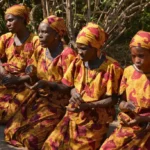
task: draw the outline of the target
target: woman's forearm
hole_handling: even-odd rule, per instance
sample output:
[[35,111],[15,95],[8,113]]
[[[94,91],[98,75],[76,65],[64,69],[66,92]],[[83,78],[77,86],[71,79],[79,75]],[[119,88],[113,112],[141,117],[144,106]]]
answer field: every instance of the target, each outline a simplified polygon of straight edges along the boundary
[[106,98],[98,101],[93,102],[90,104],[89,102],[90,107],[94,108],[99,107],[107,107],[112,106],[116,104],[118,100],[117,99],[117,95],[115,99],[111,97]]
[[53,82],[48,82],[48,86],[53,90],[62,92],[63,93],[70,94],[71,87],[69,87],[61,83]]
[[18,77],[18,81],[21,82],[31,82],[31,79],[29,75],[23,75],[25,76]]

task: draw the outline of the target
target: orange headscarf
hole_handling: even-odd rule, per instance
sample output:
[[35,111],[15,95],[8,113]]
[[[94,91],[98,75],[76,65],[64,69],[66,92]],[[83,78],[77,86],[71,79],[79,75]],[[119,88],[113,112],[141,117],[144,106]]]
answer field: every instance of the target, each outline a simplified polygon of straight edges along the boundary
[[52,15],[48,17],[43,20],[42,22],[49,24],[49,26],[57,32],[60,36],[64,36],[65,35],[67,30],[66,31],[66,26],[63,18],[58,17],[54,15]]
[[148,49],[150,50],[150,32],[142,31],[138,31],[132,39],[129,46],[130,46],[130,48],[135,46]]
[[29,10],[26,6],[22,5],[14,5],[10,7],[6,10],[5,14],[11,14],[15,16],[19,16],[24,18],[26,21],[27,24],[29,21]]
[[100,49],[103,44],[104,44],[107,39],[107,36],[105,32],[102,27],[101,27],[98,25],[94,23],[91,22],[89,23],[84,27],[83,28],[79,33],[76,40],[76,43],[80,43],[82,44],[89,45],[97,49]]

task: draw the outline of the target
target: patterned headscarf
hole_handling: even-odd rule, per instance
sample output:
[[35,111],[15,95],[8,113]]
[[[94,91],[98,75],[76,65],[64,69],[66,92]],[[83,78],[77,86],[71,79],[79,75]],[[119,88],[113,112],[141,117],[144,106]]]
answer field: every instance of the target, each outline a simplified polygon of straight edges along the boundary
[[84,27],[83,28],[79,33],[76,40],[76,43],[80,43],[82,44],[89,45],[97,49],[101,49],[99,48],[104,44],[107,39],[107,36],[105,32],[102,27],[101,27],[98,25],[94,23],[91,22],[89,23]]
[[132,39],[129,46],[130,46],[130,48],[135,46],[148,49],[150,50],[150,32],[142,31],[138,31]]
[[14,5],[10,7],[6,10],[5,14],[11,14],[15,16],[19,16],[24,18],[26,21],[27,24],[29,21],[29,11],[28,7],[27,7],[23,5]]
[[67,30],[66,31],[66,26],[63,18],[58,17],[54,15],[52,15],[48,17],[43,20],[42,22],[49,24],[49,26],[57,32],[61,37],[65,35]]

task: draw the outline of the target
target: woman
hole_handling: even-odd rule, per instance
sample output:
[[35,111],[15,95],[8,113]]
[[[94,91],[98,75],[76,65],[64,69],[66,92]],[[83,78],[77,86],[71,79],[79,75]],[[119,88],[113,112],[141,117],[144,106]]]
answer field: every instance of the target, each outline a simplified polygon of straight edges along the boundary
[[31,90],[35,90],[37,94],[31,97],[23,104],[21,108],[12,120],[8,126],[5,131],[5,137],[6,141],[15,146],[20,146],[26,147],[31,150],[33,149],[40,150],[43,144],[47,137],[58,123],[61,119],[65,113],[65,104],[67,106],[70,95],[64,94],[58,92],[54,89],[49,88],[48,84],[54,82],[59,83],[71,62],[74,58],[76,54],[72,49],[66,46],[62,43],[61,39],[64,35],[66,33],[66,29],[65,24],[63,19],[52,15],[42,21],[39,26],[39,37],[42,49],[37,49],[33,55],[30,62],[30,66],[27,70],[31,76],[36,73],[39,81],[32,86],[27,85]]
[[101,150],[149,150],[150,148],[150,129],[149,125],[150,119],[150,67],[150,32],[140,31],[136,33],[136,34],[131,41],[130,45],[130,49],[132,58],[133,65],[130,66],[125,69],[124,72],[121,83],[120,87],[121,101],[119,106],[121,111],[118,117],[120,124],[116,130],[114,132],[104,143],[100,149]]
[[114,104],[116,103],[117,97],[118,87],[119,81],[122,71],[117,62],[111,58],[101,53],[100,49],[106,40],[106,35],[104,31],[101,27],[96,24],[92,23],[88,23],[79,33],[76,40],[78,53],[79,54],[69,67],[62,80],[63,83],[69,87],[76,87],[71,92],[72,96],[70,100],[70,104],[67,106],[67,110],[65,115],[57,126],[47,139],[43,146],[42,150],[69,150],[96,150],[100,145],[104,137],[108,130],[109,122],[112,121],[115,114],[114,111]]
[[25,6],[21,5],[14,5],[6,10],[5,15],[6,24],[10,32],[5,34],[0,37],[0,61],[1,59],[0,68],[0,78],[1,82],[0,89],[0,124],[5,123],[13,116],[20,106],[28,96],[30,97],[31,95],[30,90],[26,88],[25,90],[25,87],[23,83],[29,81],[30,81],[30,77],[27,75],[25,75],[25,69],[29,60],[33,53],[35,48],[39,46],[38,38],[33,34],[29,32],[26,26],[29,20],[29,17],[28,10]]

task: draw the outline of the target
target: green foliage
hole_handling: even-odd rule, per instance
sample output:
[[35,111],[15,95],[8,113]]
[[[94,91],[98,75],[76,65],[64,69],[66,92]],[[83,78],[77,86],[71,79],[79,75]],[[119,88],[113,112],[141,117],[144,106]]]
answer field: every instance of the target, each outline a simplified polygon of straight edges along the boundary
[[8,31],[5,23],[4,16],[4,12],[1,8],[0,10],[0,35],[6,33]]

